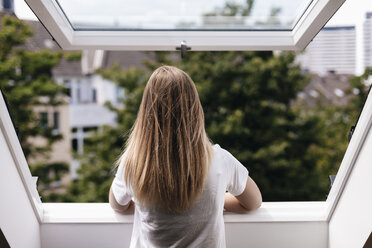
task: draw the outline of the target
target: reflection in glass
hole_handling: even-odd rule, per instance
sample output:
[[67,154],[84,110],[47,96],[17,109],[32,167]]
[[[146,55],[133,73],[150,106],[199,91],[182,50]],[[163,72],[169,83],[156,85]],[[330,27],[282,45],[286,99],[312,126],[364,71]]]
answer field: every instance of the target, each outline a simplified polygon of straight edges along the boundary
[[77,1],[71,0],[56,0],[56,2],[61,8],[75,30],[292,30],[298,21],[313,0],[283,0],[279,1],[271,0],[160,0],[155,1],[145,0],[138,0],[134,1],[126,0],[81,0]]

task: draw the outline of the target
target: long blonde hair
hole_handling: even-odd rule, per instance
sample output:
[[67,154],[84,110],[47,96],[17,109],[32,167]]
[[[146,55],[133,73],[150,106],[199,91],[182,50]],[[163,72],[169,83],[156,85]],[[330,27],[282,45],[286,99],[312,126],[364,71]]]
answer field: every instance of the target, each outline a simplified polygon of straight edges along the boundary
[[136,199],[142,206],[158,207],[174,213],[181,213],[190,208],[200,195],[204,187],[212,154],[212,145],[207,136],[204,126],[204,114],[194,82],[184,71],[172,66],[162,66],[153,72],[145,88],[137,118],[131,132],[123,154],[119,160],[119,166],[125,166],[125,181],[132,189]]

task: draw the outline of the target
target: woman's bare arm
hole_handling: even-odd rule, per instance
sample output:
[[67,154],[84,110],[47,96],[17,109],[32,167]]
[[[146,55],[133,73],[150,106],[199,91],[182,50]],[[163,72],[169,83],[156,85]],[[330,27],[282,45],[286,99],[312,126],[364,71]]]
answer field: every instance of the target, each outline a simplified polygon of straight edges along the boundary
[[237,196],[233,196],[232,194],[228,193],[225,194],[225,200],[224,207],[227,211],[239,213],[243,213],[249,211],[254,210],[260,207],[262,203],[262,196],[260,191],[256,184],[252,179],[252,178],[248,176],[248,177],[245,189],[241,195]]
[[110,187],[109,198],[109,202],[112,208],[116,211],[120,213],[127,214],[132,214],[134,211],[134,203],[131,199],[127,205],[122,205],[117,202],[114,196],[111,188]]

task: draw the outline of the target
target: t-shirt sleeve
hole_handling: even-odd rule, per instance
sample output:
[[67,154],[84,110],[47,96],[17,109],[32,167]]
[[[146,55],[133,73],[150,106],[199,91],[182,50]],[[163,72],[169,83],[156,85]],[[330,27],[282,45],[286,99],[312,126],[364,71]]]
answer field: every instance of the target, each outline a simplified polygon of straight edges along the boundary
[[121,205],[127,205],[130,201],[132,199],[132,195],[130,191],[125,182],[124,178],[124,174],[123,167],[121,166],[119,166],[112,184],[111,188],[114,196],[117,202]]
[[221,148],[222,152],[222,154],[225,160],[225,164],[227,180],[227,191],[233,195],[236,196],[242,194],[245,189],[248,177],[248,170],[229,152],[224,149]]

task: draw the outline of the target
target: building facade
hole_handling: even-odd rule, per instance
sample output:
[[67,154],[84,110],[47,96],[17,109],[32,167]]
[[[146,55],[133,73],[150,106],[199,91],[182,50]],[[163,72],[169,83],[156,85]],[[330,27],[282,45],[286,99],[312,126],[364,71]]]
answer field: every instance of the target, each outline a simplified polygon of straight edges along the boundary
[[371,67],[372,65],[372,12],[367,12],[366,15],[366,19],[364,20],[363,27],[363,60],[364,68],[367,67]]
[[[116,115],[105,106],[106,101],[115,106],[119,106],[124,95],[124,91],[115,83],[105,79],[95,72],[95,69],[100,68],[107,69],[117,62],[123,70],[133,67],[143,67],[142,61],[148,59],[153,59],[154,55],[152,53],[131,51],[81,51],[81,58],[68,60],[70,59],[62,58],[59,64],[52,70],[53,78],[57,83],[62,84],[69,89],[69,97],[67,106],[64,106],[63,112],[51,110],[36,110],[44,115],[48,125],[55,125],[64,131],[63,136],[63,140],[57,146],[53,147],[51,154],[54,160],[58,158],[64,158],[63,162],[70,164],[70,178],[75,180],[78,176],[77,171],[80,165],[79,161],[74,158],[74,154],[82,154],[84,150],[84,140],[90,136],[104,125],[116,125]],[[34,35],[27,40],[24,49],[32,51],[45,49],[57,51],[61,49],[55,42],[39,21],[25,21],[34,31]],[[53,121],[58,121],[57,125]]]
[[338,27],[324,27],[304,51],[297,56],[297,62],[299,62],[304,70],[314,74],[325,75],[329,72],[334,72],[340,74],[355,74],[356,70],[356,32],[354,26],[342,26]]

